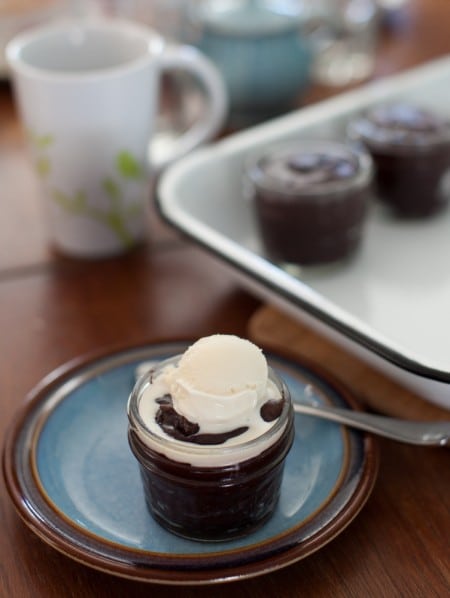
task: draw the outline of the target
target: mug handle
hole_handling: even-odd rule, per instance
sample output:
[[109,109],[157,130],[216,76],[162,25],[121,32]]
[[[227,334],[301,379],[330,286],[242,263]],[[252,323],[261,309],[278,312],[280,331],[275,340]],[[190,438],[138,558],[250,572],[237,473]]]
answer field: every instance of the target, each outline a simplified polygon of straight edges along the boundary
[[220,129],[226,118],[228,107],[228,98],[225,84],[218,70],[209,59],[193,46],[183,45],[166,46],[160,58],[160,73],[175,70],[181,70],[194,76],[204,87],[207,100],[207,109],[189,129],[170,141],[158,140],[158,136],[150,143],[149,160],[152,171],[157,173],[174,161],[180,158],[201,144],[213,138]]

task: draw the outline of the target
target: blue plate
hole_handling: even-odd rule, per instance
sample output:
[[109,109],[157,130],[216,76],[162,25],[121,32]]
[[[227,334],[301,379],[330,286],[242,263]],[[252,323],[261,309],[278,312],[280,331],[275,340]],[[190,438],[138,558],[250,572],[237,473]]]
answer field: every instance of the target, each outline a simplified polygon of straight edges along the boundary
[[[135,380],[136,367],[145,360],[159,360],[183,351],[187,343],[167,343],[123,350],[112,354],[72,363],[48,377],[35,390],[18,417],[4,448],[4,469],[7,488],[19,513],[32,530],[48,543],[76,560],[111,573],[136,579],[171,584],[210,583],[258,575],[284,566],[300,559],[320,548],[343,530],[363,506],[371,491],[377,473],[377,458],[373,440],[370,436],[309,416],[296,414],[294,444],[287,458],[280,499],[276,512],[267,524],[246,537],[227,542],[213,543],[189,541],[167,532],[152,519],[146,507],[137,463],[128,446],[126,402]],[[351,408],[352,400],[345,391],[305,365],[279,355],[267,353],[269,363],[287,382],[294,400],[301,400],[305,393],[323,403]]]

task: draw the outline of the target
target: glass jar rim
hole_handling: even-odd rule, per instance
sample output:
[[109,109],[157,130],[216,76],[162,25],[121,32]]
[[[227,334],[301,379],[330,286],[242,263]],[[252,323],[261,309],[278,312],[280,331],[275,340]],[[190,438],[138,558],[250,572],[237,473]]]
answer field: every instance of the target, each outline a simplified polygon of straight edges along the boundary
[[[286,384],[278,374],[268,365],[269,378],[279,389],[284,401],[281,414],[269,429],[256,437],[241,443],[237,442],[230,445],[223,444],[217,445],[200,445],[162,436],[154,433],[146,425],[139,411],[139,405],[144,391],[151,383],[151,377],[154,372],[154,368],[143,374],[137,381],[129,397],[127,405],[127,413],[130,426],[143,440],[147,439],[153,445],[159,445],[162,449],[166,449],[179,454],[184,457],[189,456],[195,458],[195,456],[204,457],[206,452],[212,456],[230,456],[236,453],[250,450],[262,442],[273,438],[274,443],[286,426],[292,407],[290,392]],[[176,355],[160,362],[156,367],[161,368],[175,363],[182,355]],[[270,441],[268,446],[274,444]]]
[[[363,188],[370,184],[374,170],[372,158],[368,152],[357,144],[328,139],[306,139],[299,141],[294,141],[274,144],[269,150],[265,149],[247,157],[244,167],[246,178],[258,189],[272,192],[289,197],[318,196],[344,192]],[[310,187],[290,189],[282,188],[275,179],[264,180],[265,176],[261,166],[261,161],[273,157],[287,157],[299,152],[318,152],[327,148],[336,150],[345,151],[348,156],[356,159],[357,169],[355,175],[346,179],[334,180],[316,184]]]
[[414,154],[425,153],[434,150],[440,146],[450,143],[450,121],[445,120],[442,116],[439,121],[443,126],[443,130],[424,137],[421,143],[415,143],[404,141],[394,141],[380,139],[370,135],[367,129],[372,123],[368,114],[359,115],[354,121],[350,122],[347,128],[347,133],[350,139],[356,143],[363,143],[367,147],[373,150],[378,149],[382,150],[389,154],[395,155],[400,154]]

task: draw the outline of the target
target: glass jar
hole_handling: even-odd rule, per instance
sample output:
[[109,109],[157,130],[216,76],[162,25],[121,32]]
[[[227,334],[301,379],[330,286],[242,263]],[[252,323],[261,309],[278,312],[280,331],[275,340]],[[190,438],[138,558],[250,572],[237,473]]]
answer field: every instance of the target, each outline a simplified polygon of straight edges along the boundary
[[294,413],[288,388],[270,367],[269,378],[276,386],[284,400],[281,413],[270,428],[258,437],[242,443],[206,445],[199,445],[170,438],[155,433],[141,418],[139,407],[143,394],[150,384],[153,376],[162,368],[178,361],[178,356],[162,363],[139,379],[129,398],[128,407],[129,429],[128,434],[130,447],[139,464],[148,509],[155,520],[171,532],[190,539],[208,541],[227,540],[247,534],[267,521],[273,513],[278,501],[285,459],[293,442],[294,434]]
[[433,110],[423,108],[407,102],[395,102],[374,107],[363,114],[353,119],[348,128],[349,137],[361,143],[371,153],[375,166],[375,180],[378,198],[392,208],[394,212],[403,217],[427,217],[439,211],[446,203],[448,199],[441,185],[445,174],[450,168],[450,122]]
[[363,232],[372,177],[372,161],[369,155],[340,142],[321,140],[304,140],[297,143],[292,143],[264,152],[259,156],[250,159],[246,168],[246,183],[249,187],[263,243],[269,258],[286,266],[308,265],[337,261],[352,254],[360,243]]
[[314,56],[313,65],[313,76],[316,82],[327,85],[342,86],[358,82],[369,77],[374,70],[380,26],[380,11],[376,0],[306,0],[309,11],[309,17],[308,28]]

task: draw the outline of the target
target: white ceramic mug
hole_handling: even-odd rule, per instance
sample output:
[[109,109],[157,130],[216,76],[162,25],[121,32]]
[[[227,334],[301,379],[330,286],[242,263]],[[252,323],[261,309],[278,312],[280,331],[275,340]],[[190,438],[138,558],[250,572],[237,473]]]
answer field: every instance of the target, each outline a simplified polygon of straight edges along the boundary
[[[92,20],[67,20],[30,30],[15,37],[7,46],[6,55],[12,74],[17,101],[28,138],[35,169],[41,181],[49,217],[50,235],[53,246],[66,254],[81,257],[101,257],[122,253],[143,240],[147,233],[146,213],[149,201],[150,175],[214,136],[222,125],[226,115],[227,99],[222,80],[212,63],[197,50],[188,46],[166,46],[162,37],[156,32],[138,24],[122,20],[101,18]],[[155,125],[158,113],[161,73],[176,69],[186,71],[198,79],[205,90],[207,108],[200,119],[165,148],[163,159],[154,153]]]

